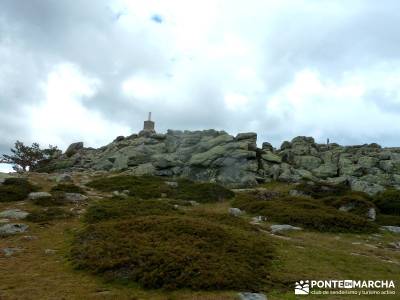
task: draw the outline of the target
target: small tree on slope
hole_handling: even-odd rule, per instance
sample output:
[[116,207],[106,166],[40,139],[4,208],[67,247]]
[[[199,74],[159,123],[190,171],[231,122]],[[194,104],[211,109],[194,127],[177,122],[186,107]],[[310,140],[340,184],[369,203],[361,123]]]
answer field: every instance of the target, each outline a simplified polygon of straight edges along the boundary
[[57,146],[51,146],[50,144],[48,149],[40,149],[40,145],[37,143],[33,143],[32,146],[25,146],[21,141],[15,141],[15,148],[9,150],[13,153],[11,155],[3,154],[2,158],[0,159],[0,163],[12,164],[15,171],[20,172],[25,172],[33,169],[42,161],[48,159],[58,150]]

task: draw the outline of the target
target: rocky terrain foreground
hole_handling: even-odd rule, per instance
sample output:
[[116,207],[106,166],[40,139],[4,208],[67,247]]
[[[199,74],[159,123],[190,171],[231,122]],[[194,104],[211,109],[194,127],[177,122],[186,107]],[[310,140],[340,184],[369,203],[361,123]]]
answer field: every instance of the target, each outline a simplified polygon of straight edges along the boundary
[[284,142],[279,149],[274,149],[270,143],[264,142],[261,149],[257,147],[257,133],[241,133],[234,137],[223,131],[210,130],[198,131],[179,131],[169,130],[166,134],[145,131],[126,137],[120,136],[108,145],[97,149],[87,148],[80,142],[72,144],[64,154],[59,153],[49,162],[40,169],[44,171],[81,171],[90,170],[123,171],[135,175],[147,175],[176,176],[199,180],[215,182],[231,187],[247,187],[274,180],[297,182],[304,180],[320,181],[337,184],[348,183],[353,190],[365,192],[372,195],[382,191],[387,187],[400,187],[400,148],[383,148],[375,143],[357,146],[341,146],[337,144],[317,144],[312,137],[296,137],[290,142]]
[[[111,153],[124,153],[129,145],[120,144],[154,140],[154,138],[136,138],[116,141],[103,150],[80,150],[68,157],[64,156],[57,161],[79,160],[69,173],[30,173],[13,178],[3,173],[0,179],[0,299],[196,299],[200,300],[257,299],[297,299],[294,293],[294,282],[303,279],[385,279],[397,281],[396,295],[366,296],[304,296],[311,299],[398,299],[400,266],[400,219],[398,207],[385,205],[380,196],[373,198],[367,194],[352,191],[343,185],[319,184],[302,184],[272,181],[250,188],[229,190],[219,185],[192,182],[171,177],[130,176],[146,165],[155,172],[170,171],[176,167],[161,168],[145,162],[133,167],[127,172],[116,172],[117,165],[123,167],[126,157],[115,157],[114,163],[109,160]],[[261,161],[239,155],[253,151],[235,148],[250,142],[248,136],[220,144],[224,149],[231,143],[233,157],[243,164],[239,170],[232,170],[233,166],[221,162],[218,168],[214,160],[205,160],[192,152],[189,161],[202,163],[196,167],[198,176],[227,176],[232,180],[241,174],[245,181],[261,176],[260,168],[253,172],[245,167]],[[353,166],[366,170],[378,169],[382,162],[396,162],[396,155],[384,160],[380,155],[385,151],[373,146],[356,148],[355,153],[367,153],[376,164],[363,168],[367,156],[362,156]],[[280,177],[285,176],[281,169],[283,165],[289,166],[287,175],[298,176],[298,170],[281,161],[274,163],[262,159],[264,171],[269,172],[276,166]],[[292,154],[298,163],[300,157],[316,158],[323,153],[338,153],[341,162],[350,150],[337,147],[307,155]],[[290,148],[275,152],[269,150],[261,153],[280,160],[300,149],[294,140]],[[86,167],[91,154],[91,168],[112,164],[111,171],[79,171],[79,163]],[[169,143],[157,140],[156,144],[139,146],[144,152]],[[301,139],[304,151],[314,151],[316,146],[307,139]],[[329,160],[320,159],[308,173],[313,174]],[[178,170],[193,172],[194,166],[181,165]],[[207,162],[211,172],[207,175],[200,165]],[[227,135],[219,134],[212,139],[228,139]],[[367,175],[357,177],[352,174],[358,180],[366,181]]]

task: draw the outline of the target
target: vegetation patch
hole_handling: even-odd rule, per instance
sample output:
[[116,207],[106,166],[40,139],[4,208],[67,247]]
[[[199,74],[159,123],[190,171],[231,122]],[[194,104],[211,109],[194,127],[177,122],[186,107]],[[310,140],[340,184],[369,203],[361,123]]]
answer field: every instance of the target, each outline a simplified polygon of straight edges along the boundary
[[385,226],[400,226],[400,216],[393,215],[379,214],[378,214],[376,218],[376,222],[380,225]]
[[400,216],[400,190],[392,189],[388,189],[383,192],[378,194],[374,199],[374,202],[381,212],[385,214],[394,215]]
[[166,179],[161,177],[151,176],[114,176],[111,177],[96,179],[87,184],[90,187],[106,192],[129,190],[129,194],[132,196],[145,199],[158,198],[164,195],[166,197],[185,200],[191,200],[203,203],[215,202],[231,198],[235,195],[233,192],[217,184],[211,183],[199,183],[184,179],[177,180],[178,186],[173,188],[165,183]]
[[122,199],[116,199],[104,199],[92,204],[87,210],[84,219],[86,223],[94,223],[111,219],[117,219],[128,218],[138,216],[154,215],[155,217],[159,215],[165,215],[173,213],[177,213],[177,211],[172,204],[165,200],[144,200],[132,198]]
[[327,197],[320,199],[326,204],[342,210],[350,212],[359,216],[366,217],[370,208],[375,208],[375,204],[368,200],[367,200],[365,196],[361,194],[349,194],[344,196],[334,197]]
[[115,220],[90,224],[77,235],[72,245],[71,258],[77,268],[88,270],[96,274],[102,274],[106,279],[127,282],[135,282],[146,288],[157,289],[175,289],[188,288],[194,290],[219,290],[223,289],[246,290],[261,290],[267,282],[273,256],[273,250],[269,238],[265,235],[205,219],[192,216],[157,216],[151,215],[116,221]]
[[85,190],[78,186],[74,184],[57,184],[56,186],[52,187],[51,192],[57,192],[74,193],[86,194]]
[[35,210],[31,212],[30,213],[27,217],[26,219],[31,222],[39,223],[43,223],[56,220],[66,219],[72,217],[73,215],[72,213],[64,209],[59,208],[55,207],[49,207],[51,208],[39,209]]
[[172,196],[178,199],[190,200],[195,201],[201,203],[208,203],[222,201],[226,199],[230,199],[234,197],[234,193],[230,190],[220,185],[212,183],[198,183],[187,180],[179,180],[178,183],[179,184]]
[[326,205],[319,200],[302,197],[284,197],[263,201],[257,200],[254,196],[244,193],[236,196],[233,202],[233,206],[244,210],[249,213],[265,216],[271,221],[276,222],[300,226],[324,232],[354,232],[358,233],[367,232],[376,232],[377,226],[365,218],[349,213],[340,211],[332,207]]
[[30,183],[27,179],[17,178],[7,178],[0,186],[0,202],[17,201],[23,200],[27,198],[29,193],[33,192],[38,190],[38,188]]
[[309,182],[307,183],[302,183],[296,186],[296,190],[301,192],[303,194],[311,197],[315,199],[327,197],[332,196],[339,196],[344,195],[350,192],[350,189],[348,185],[342,184],[335,185],[323,183],[313,182]]
[[52,192],[51,196],[47,197],[43,197],[36,199],[31,200],[35,205],[48,207],[49,206],[59,206],[64,205],[66,204],[65,199],[65,193],[63,192],[58,191],[56,192]]

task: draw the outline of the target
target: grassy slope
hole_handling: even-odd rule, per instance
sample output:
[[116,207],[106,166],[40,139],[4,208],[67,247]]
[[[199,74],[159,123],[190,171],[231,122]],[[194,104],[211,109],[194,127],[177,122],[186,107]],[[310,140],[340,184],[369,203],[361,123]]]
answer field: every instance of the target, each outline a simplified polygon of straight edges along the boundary
[[[11,247],[20,247],[24,250],[11,257],[6,258],[0,254],[0,299],[156,299],[184,300],[195,299],[201,300],[234,299],[236,292],[222,292],[196,293],[189,291],[182,291],[169,293],[161,291],[146,291],[134,286],[110,285],[99,279],[86,273],[74,271],[65,257],[68,249],[68,244],[73,232],[81,226],[81,222],[76,218],[53,222],[47,226],[26,222],[31,227],[26,234],[0,239],[0,248]],[[400,252],[386,248],[387,243],[400,240],[400,236],[386,233],[377,236],[367,235],[318,233],[305,231],[291,233],[284,237],[275,237],[280,261],[274,265],[272,272],[275,278],[282,282],[283,287],[290,286],[286,292],[278,287],[268,292],[268,299],[276,300],[281,299],[299,299],[294,296],[290,282],[301,279],[391,279],[398,280],[397,286],[399,286],[400,262]],[[306,299],[397,299],[398,296],[316,296],[308,295]],[[201,205],[195,209],[225,212],[230,205],[226,202],[222,203]],[[0,211],[9,208],[18,208],[30,210],[35,207],[29,203],[21,204],[15,203],[0,203]],[[24,239],[22,235],[32,235],[38,238],[30,241]],[[45,249],[53,249],[58,251],[53,254],[45,254]],[[48,183],[40,179],[42,185],[49,189]],[[396,294],[400,293],[399,287]]]

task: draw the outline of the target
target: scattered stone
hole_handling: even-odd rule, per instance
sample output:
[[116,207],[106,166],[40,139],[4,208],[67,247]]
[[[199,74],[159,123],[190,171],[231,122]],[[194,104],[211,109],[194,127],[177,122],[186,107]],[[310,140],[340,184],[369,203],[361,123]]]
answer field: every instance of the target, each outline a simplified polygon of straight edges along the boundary
[[50,193],[46,192],[32,192],[28,195],[28,199],[33,200],[37,200],[39,199],[52,197],[52,195]]
[[68,174],[64,174],[66,173],[62,174],[56,177],[56,182],[59,183],[66,183],[74,181],[72,180],[72,176]]
[[20,237],[24,240],[29,241],[36,240],[39,238],[36,236],[27,235]]
[[306,195],[304,193],[298,190],[292,189],[294,190],[290,190],[289,193],[289,195],[295,197],[302,196]]
[[254,225],[258,225],[261,224],[261,223],[266,221],[266,217],[262,216],[256,216],[254,217],[253,217],[250,223],[250,224]]
[[384,230],[391,231],[389,232],[396,233],[400,233],[400,227],[396,226],[382,226],[381,229]]
[[58,250],[49,249],[45,249],[45,254],[50,255],[52,255],[56,253],[57,251]]
[[128,197],[127,193],[117,191],[113,191],[112,193],[114,197],[115,196],[124,198],[128,198]]
[[19,209],[9,209],[11,210],[7,210],[0,212],[0,218],[17,219],[17,220],[26,218],[29,214],[28,212],[23,211]]
[[243,211],[238,208],[229,208],[229,214],[233,216],[238,217],[244,214],[244,211]]
[[79,193],[65,193],[65,200],[69,202],[75,203],[79,203],[87,200],[88,198],[88,197]]
[[177,188],[178,186],[178,182],[170,181],[166,181],[165,184],[173,188]]
[[275,233],[279,233],[283,231],[301,230],[303,229],[300,227],[296,227],[291,225],[285,224],[281,224],[279,225],[272,225],[270,226],[271,232],[275,234]]
[[240,300],[267,300],[267,296],[261,293],[241,292],[243,293],[238,293],[238,296]]
[[375,208],[370,208],[367,213],[367,216],[369,220],[375,221],[376,219],[376,212]]
[[3,248],[2,251],[5,256],[8,257],[12,256],[13,254],[17,252],[22,251],[22,249],[20,248]]
[[400,241],[396,241],[398,242],[393,242],[388,244],[389,247],[397,250],[400,250]]
[[0,236],[5,235],[11,235],[24,232],[29,228],[29,226],[25,224],[19,223],[10,223],[8,224],[7,224],[0,226]]

